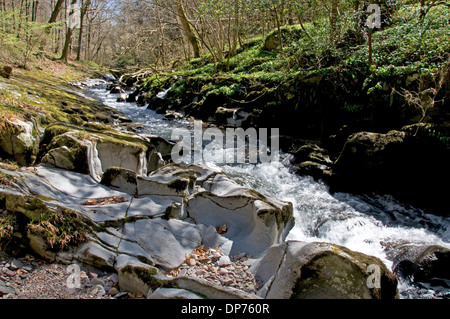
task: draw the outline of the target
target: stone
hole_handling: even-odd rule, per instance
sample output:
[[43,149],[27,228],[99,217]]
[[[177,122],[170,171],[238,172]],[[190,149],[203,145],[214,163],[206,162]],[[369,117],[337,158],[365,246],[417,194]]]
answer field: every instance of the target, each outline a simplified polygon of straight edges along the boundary
[[392,131],[386,134],[366,132],[361,132],[351,135],[346,142],[342,151],[334,166],[334,170],[338,177],[343,176],[337,179],[337,183],[343,182],[344,187],[351,187],[356,184],[361,191],[369,189],[375,190],[384,184],[391,184],[386,180],[391,180],[399,172],[398,168],[408,161],[404,149],[406,133],[398,131]]
[[7,284],[2,280],[0,280],[0,295],[14,294],[15,292],[16,291],[12,288],[5,285]]
[[332,171],[331,167],[330,167],[326,165],[315,162],[310,161],[306,161],[297,165],[295,169],[297,174],[302,175],[306,175],[311,176],[317,180],[321,180],[328,181],[333,174]]
[[217,263],[218,263],[218,265],[222,267],[226,267],[230,265],[231,264],[231,260],[230,260],[229,256],[224,255],[226,256],[221,256]]
[[108,295],[113,296],[117,296],[119,294],[119,290],[116,288],[115,287],[111,288],[108,292]]
[[285,202],[243,187],[234,182],[218,167],[213,168],[209,165],[190,165],[190,169],[198,171],[200,175],[197,181],[200,186],[197,192],[188,197],[186,207],[187,215],[198,223],[216,228],[225,225],[229,228],[225,234],[221,235],[233,242],[230,254],[233,255],[242,252],[258,257],[263,255],[266,250],[273,245],[284,241],[288,233],[293,226],[293,208],[292,203]]
[[34,122],[24,121],[14,118],[8,119],[7,117],[4,122],[5,129],[2,129],[0,136],[0,150],[7,155],[11,157],[18,162],[19,165],[26,166],[34,163],[38,150],[39,139],[37,127],[36,127]]
[[166,299],[193,299],[191,300],[200,299],[204,299],[198,295],[194,293],[184,289],[168,288],[158,288],[153,292],[149,292],[147,299],[157,299],[161,300]]
[[136,259],[126,255],[118,255],[115,267],[118,274],[120,290],[122,291],[126,291],[135,295],[142,292],[146,296],[150,290],[159,288],[159,284],[157,279],[152,276],[159,273],[158,269],[147,264],[143,263]]
[[3,78],[10,79],[12,77],[13,73],[13,69],[11,67],[7,66],[2,66],[4,67],[0,68],[0,76],[5,77]]
[[[262,288],[256,293],[261,297],[271,299],[398,299],[397,279],[378,258],[355,252],[343,247],[326,243],[310,243],[290,241],[285,243],[271,247],[265,256],[256,262],[248,271],[253,274],[263,282]],[[369,283],[371,266],[380,269],[380,287],[370,287]]]
[[126,169],[118,167],[111,167],[106,170],[103,175],[101,182],[101,184],[114,189],[127,193],[131,195],[137,195],[137,174],[133,171]]
[[91,281],[91,284],[94,285],[99,285],[103,287],[105,286],[105,282],[101,279],[97,277],[95,279],[94,277]]
[[206,280],[201,278],[187,277],[177,277],[172,280],[177,286],[179,288],[185,289],[202,295],[209,299],[260,299],[260,297],[254,294],[245,292],[241,290],[235,288],[212,284],[212,283]]
[[440,246],[435,245],[431,246],[414,246],[406,247],[404,252],[395,257],[393,269],[395,274],[404,279],[417,283],[427,283],[437,279],[446,280],[450,280],[450,275],[448,271],[450,268],[450,249]]
[[23,263],[19,260],[17,259],[13,259],[15,260],[12,260],[10,267],[13,270],[15,270],[23,267]]
[[149,175],[145,177],[140,175],[137,179],[137,188],[139,196],[151,195],[168,196],[177,196],[182,197],[186,196],[192,192],[196,180],[197,174],[196,172],[186,168],[172,164],[170,164],[159,169],[153,172]]
[[79,246],[74,253],[73,258],[98,269],[113,269],[115,262],[116,252],[108,249],[96,242],[92,241],[86,243]]
[[88,152],[90,147],[93,148],[92,142],[86,139],[83,139],[82,135],[78,132],[70,131],[55,137],[47,148],[47,152],[41,162],[55,166],[55,167],[78,172],[84,174],[89,174],[90,172]]
[[315,144],[307,144],[302,146],[297,150],[295,151],[294,156],[295,163],[300,163],[308,161],[315,162],[320,164],[329,166],[333,164],[333,163],[329,157],[326,150]]
[[155,220],[138,220],[134,223],[130,223],[126,224],[123,232],[124,236],[123,238],[130,241],[135,242],[146,251],[155,264],[165,270],[169,271],[179,267],[185,261],[185,255],[191,253],[194,249],[202,244],[202,241],[200,229],[194,224],[178,220],[167,220],[157,219]]

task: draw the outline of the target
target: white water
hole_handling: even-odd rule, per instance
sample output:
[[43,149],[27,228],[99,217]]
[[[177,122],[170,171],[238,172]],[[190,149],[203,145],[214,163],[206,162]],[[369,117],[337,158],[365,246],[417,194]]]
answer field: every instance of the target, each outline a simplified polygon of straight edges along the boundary
[[[450,219],[426,214],[422,210],[403,204],[390,196],[357,196],[345,193],[331,194],[326,185],[315,181],[309,177],[302,177],[292,173],[289,168],[289,155],[282,155],[283,162],[254,165],[223,166],[224,171],[237,182],[265,194],[292,202],[294,207],[295,225],[289,235],[287,240],[314,241],[328,242],[348,247],[350,249],[378,257],[391,269],[393,262],[393,257],[398,254],[400,248],[409,245],[440,245],[450,248]],[[176,127],[191,127],[187,121],[164,121],[161,115],[132,103],[116,102],[118,95],[107,94],[105,87],[90,88],[90,92],[107,105],[127,114],[133,121],[144,124],[143,133],[158,135],[170,139],[172,129]],[[402,281],[398,287],[402,298],[437,298],[439,293],[445,294],[450,292],[448,289],[443,291],[412,287]]]

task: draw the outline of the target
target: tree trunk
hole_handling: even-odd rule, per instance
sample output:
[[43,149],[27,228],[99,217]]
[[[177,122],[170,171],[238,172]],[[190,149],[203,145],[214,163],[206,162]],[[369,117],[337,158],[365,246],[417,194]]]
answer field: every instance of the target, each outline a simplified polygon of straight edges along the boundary
[[81,60],[82,42],[83,37],[84,19],[87,12],[89,8],[92,1],[93,0],[87,0],[84,4],[82,0],[82,6],[80,20],[80,29],[78,41],[77,55],[76,60],[79,61]]
[[185,33],[193,48],[195,58],[199,58],[201,54],[201,45],[199,40],[196,35],[195,35],[189,22],[186,13],[182,4],[180,0],[176,0],[175,3],[177,11],[178,16],[183,29]]
[[237,46],[239,31],[240,27],[239,12],[239,0],[235,0],[234,16],[233,35],[233,41],[231,51],[231,55],[236,55],[237,51]]
[[338,38],[338,18],[339,14],[338,9],[338,0],[332,0],[331,12],[330,17],[330,39],[333,44],[337,42]]
[[[67,63],[68,61],[68,59],[69,51],[72,39],[74,28],[71,28],[69,24],[67,26],[67,31],[66,35],[65,42],[61,58],[60,59]],[[75,4],[76,4],[77,0],[71,0],[71,3],[72,9]]]

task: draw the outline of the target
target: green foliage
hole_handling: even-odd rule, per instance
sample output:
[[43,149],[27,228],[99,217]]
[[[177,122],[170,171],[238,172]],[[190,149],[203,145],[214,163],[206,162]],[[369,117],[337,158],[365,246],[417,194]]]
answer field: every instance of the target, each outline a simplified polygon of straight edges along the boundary
[[[37,56],[42,54],[40,46],[48,35],[47,30],[60,27],[62,23],[52,23],[52,24],[33,21],[28,17],[21,15],[19,11],[0,11],[0,34],[0,38],[2,45],[2,49],[9,51],[12,56],[19,57],[19,65],[24,68],[26,68],[31,56]],[[12,21],[15,21],[17,25],[14,25]]]
[[[436,74],[442,64],[446,59],[446,53],[450,51],[450,28],[448,27],[450,22],[450,9],[445,7],[436,7],[430,10],[424,22],[418,22],[417,18],[420,8],[417,6],[407,6],[401,8],[395,17],[392,26],[382,31],[375,33],[373,46],[374,56],[374,62],[377,66],[375,70],[370,70],[380,77],[395,76],[406,74],[418,73],[422,75],[431,74]],[[366,55],[366,50],[362,49],[353,56],[346,60],[350,64],[356,60],[363,60]]]

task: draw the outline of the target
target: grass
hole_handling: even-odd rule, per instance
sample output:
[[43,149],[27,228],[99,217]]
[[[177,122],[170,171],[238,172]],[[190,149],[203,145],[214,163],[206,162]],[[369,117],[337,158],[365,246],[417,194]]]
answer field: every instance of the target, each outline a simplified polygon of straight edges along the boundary
[[58,208],[56,212],[51,211],[47,214],[42,214],[40,220],[36,221],[31,221],[28,225],[28,230],[39,235],[44,239],[51,249],[57,251],[66,249],[71,246],[75,246],[88,241],[89,239],[89,230],[85,219],[81,215],[81,214],[72,210],[64,208]]

